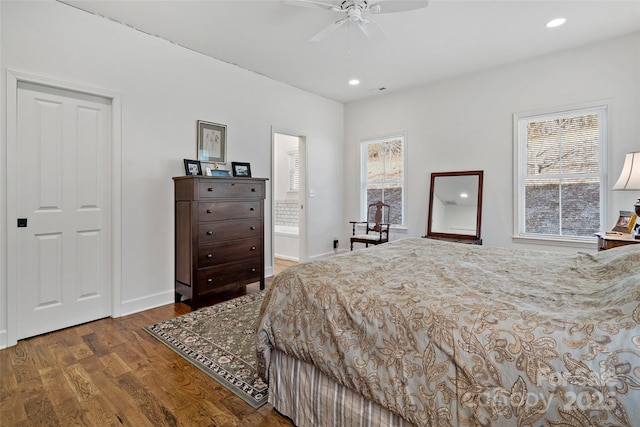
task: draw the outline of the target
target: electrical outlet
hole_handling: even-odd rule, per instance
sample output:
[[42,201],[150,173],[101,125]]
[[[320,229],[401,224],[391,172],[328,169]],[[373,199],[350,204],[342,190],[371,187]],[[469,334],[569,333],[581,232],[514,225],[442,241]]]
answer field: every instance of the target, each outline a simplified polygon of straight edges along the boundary
[[334,239],[333,244],[333,248],[336,249],[338,248],[339,244],[339,243],[338,239]]

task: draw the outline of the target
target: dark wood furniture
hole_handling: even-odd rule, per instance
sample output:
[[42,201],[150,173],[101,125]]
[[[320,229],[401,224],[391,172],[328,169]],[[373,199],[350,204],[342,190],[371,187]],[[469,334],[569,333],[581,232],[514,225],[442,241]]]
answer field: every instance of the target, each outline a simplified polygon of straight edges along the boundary
[[456,243],[471,244],[482,245],[482,239],[465,239],[446,237],[440,237],[430,236],[424,235],[423,238],[430,238],[428,239],[447,241]]
[[194,176],[174,177],[175,201],[175,301],[180,301],[182,297],[188,298],[193,308],[207,305],[207,298],[222,291],[232,290],[259,281],[260,289],[264,289],[264,204],[266,179]]
[[[369,244],[377,245],[383,243],[388,242],[389,228],[390,206],[380,201],[368,205],[367,221],[357,222],[359,221],[349,221],[352,225],[352,236],[350,239],[350,250],[353,250],[353,243],[364,243],[368,248]],[[359,224],[366,224],[365,234],[356,235],[356,226]]]
[[595,234],[598,238],[598,251],[608,250],[617,247],[624,246],[634,244],[640,244],[640,240],[633,237],[629,234],[621,233],[623,234],[607,234],[608,232],[600,232]]
[[447,172],[437,172],[431,173],[427,233],[424,237],[461,243],[482,244],[481,230],[483,184],[483,170]]

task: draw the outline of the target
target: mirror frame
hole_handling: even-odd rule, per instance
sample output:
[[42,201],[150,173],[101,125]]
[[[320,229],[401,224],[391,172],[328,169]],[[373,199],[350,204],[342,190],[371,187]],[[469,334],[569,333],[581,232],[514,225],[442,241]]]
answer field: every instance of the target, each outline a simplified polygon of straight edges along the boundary
[[[431,238],[436,238],[469,241],[469,243],[473,243],[472,241],[479,243],[481,242],[481,227],[482,209],[483,187],[483,170],[476,170],[474,171],[446,172],[437,172],[431,173],[431,177],[429,197],[428,227],[426,237]],[[478,176],[478,192],[476,226],[476,235],[469,235],[450,233],[435,232],[431,230],[435,179],[439,177],[456,177],[459,176]]]

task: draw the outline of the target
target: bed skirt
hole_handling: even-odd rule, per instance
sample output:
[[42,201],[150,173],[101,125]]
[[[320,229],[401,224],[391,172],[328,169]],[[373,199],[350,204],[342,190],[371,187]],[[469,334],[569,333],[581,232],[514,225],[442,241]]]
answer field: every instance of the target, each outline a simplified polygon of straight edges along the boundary
[[269,395],[268,400],[278,412],[288,417],[299,427],[331,426],[336,427],[411,427],[412,425],[397,415],[330,379],[315,367],[272,348],[269,372]]

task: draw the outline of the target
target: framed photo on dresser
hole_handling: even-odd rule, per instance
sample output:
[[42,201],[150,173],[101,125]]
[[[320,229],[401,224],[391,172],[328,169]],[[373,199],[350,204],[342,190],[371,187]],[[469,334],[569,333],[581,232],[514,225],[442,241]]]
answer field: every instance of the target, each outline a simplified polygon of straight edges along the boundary
[[202,175],[202,171],[200,162],[196,160],[184,159],[185,174],[188,175]]
[[251,174],[250,163],[240,162],[232,162],[232,168],[233,176],[236,177],[251,177]]

